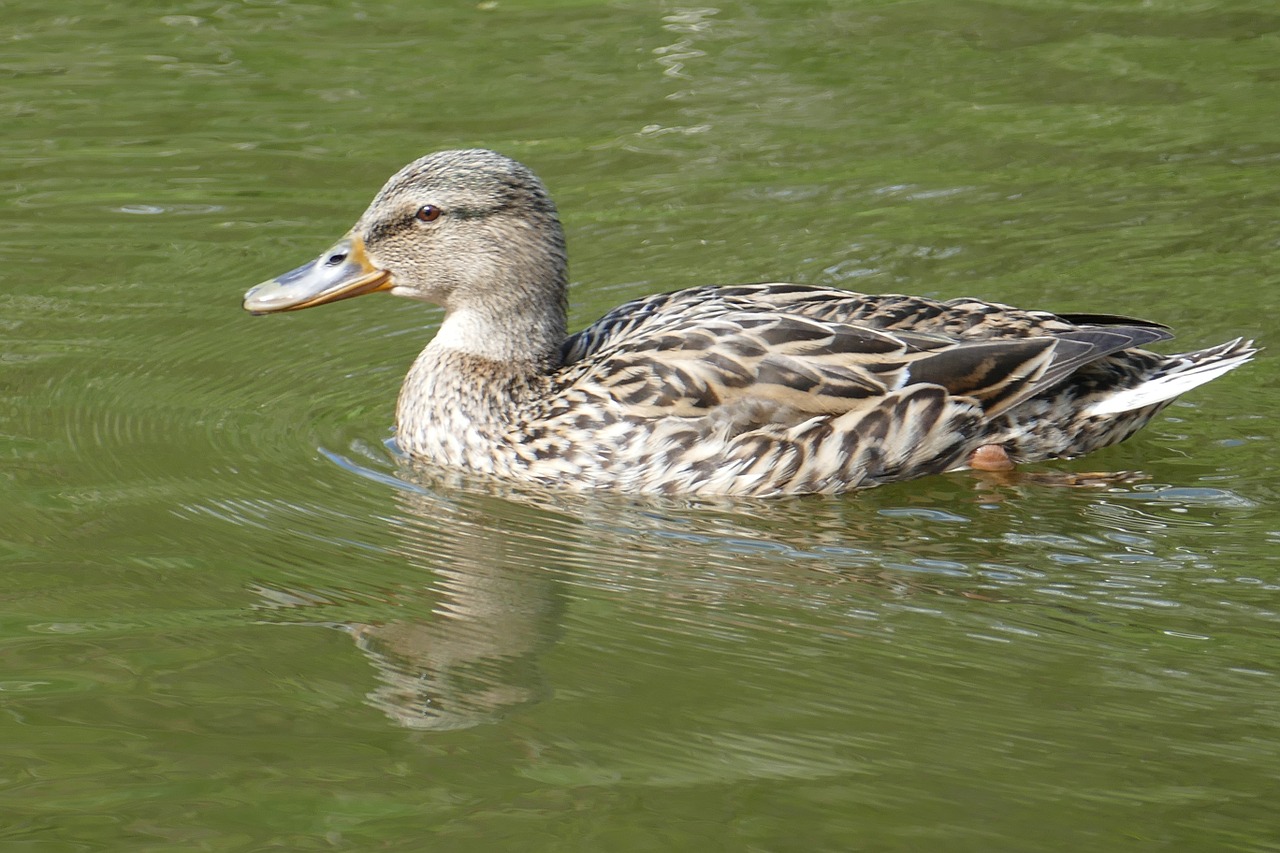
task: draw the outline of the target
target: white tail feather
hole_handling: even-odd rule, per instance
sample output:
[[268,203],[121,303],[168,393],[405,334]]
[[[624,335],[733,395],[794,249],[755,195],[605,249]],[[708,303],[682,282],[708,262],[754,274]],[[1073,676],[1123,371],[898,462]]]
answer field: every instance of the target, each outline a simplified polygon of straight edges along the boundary
[[1164,372],[1134,387],[1116,392],[1094,403],[1084,410],[1087,415],[1114,415],[1170,400],[1198,386],[1213,380],[1250,360],[1256,351],[1251,341],[1236,340],[1205,350],[1171,357],[1176,360]]

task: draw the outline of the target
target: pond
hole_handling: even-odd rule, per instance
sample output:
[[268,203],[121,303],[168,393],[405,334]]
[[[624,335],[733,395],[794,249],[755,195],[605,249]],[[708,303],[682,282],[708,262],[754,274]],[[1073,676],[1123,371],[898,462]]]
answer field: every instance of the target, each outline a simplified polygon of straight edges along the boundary
[[[531,165],[552,189],[569,235],[574,328],[633,296],[705,283],[780,280],[1144,317],[1172,325],[1184,350],[1244,335],[1279,343],[1280,16],[1270,2],[983,2],[739,2],[703,7],[623,0],[337,3],[68,1],[0,4],[0,110],[8,156],[0,167],[3,505],[0,844],[11,850],[1031,851],[1280,850],[1280,469],[1280,379],[1271,354],[1192,392],[1126,444],[1010,477],[958,472],[836,497],[682,501],[554,492],[427,475],[400,459],[389,444],[396,391],[410,362],[441,321],[438,310],[382,295],[265,319],[239,309],[246,288],[315,256],[348,228],[389,174],[427,151],[490,146]],[[1074,488],[1041,473],[1132,472]]]

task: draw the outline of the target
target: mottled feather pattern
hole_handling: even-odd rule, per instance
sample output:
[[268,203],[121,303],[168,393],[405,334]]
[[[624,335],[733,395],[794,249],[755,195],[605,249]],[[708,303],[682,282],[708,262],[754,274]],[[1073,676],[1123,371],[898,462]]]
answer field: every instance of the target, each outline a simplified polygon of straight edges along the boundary
[[[1119,317],[1102,318],[1115,326],[1082,328],[1058,316],[969,299],[946,302],[896,295],[866,295],[825,288],[764,284],[718,288],[706,287],[642,298],[622,306],[564,342],[559,368],[522,387],[504,390],[510,409],[482,439],[483,417],[452,424],[437,399],[431,420],[402,416],[402,423],[427,425],[445,437],[430,444],[410,439],[414,452],[479,470],[560,485],[648,492],[764,495],[839,491],[963,467],[970,453],[982,444],[1001,444],[1017,462],[1073,456],[1122,439],[1143,425],[1162,405],[1108,417],[1085,417],[1081,411],[1100,395],[1142,382],[1169,359],[1130,347],[1169,337],[1163,327]],[[491,365],[470,365],[481,386]]]

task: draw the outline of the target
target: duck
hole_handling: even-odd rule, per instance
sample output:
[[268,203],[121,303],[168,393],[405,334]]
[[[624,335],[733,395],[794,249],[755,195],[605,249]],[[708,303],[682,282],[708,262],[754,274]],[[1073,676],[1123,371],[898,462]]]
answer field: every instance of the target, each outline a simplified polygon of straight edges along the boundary
[[302,309],[379,291],[443,307],[443,321],[409,369],[396,405],[395,442],[412,460],[545,487],[668,495],[769,496],[842,492],[966,468],[997,470],[1045,460],[1076,457],[1124,441],[1180,395],[1249,361],[1258,349],[1245,338],[1167,356],[1143,348],[1173,337],[1166,325],[1124,316],[1027,310],[980,299],[858,293],[831,287],[781,282],[698,286],[632,299],[579,332],[568,334],[568,266],[564,231],[548,190],[528,167],[493,150],[471,149],[432,152],[393,174],[347,234],[313,260],[247,291],[242,306],[255,316]]

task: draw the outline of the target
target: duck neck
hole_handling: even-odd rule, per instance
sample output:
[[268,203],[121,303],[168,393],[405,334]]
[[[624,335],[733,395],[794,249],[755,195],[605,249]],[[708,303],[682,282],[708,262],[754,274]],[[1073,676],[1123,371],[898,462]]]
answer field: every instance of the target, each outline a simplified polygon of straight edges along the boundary
[[426,349],[443,359],[448,353],[490,362],[510,370],[542,371],[558,363],[560,347],[566,335],[566,311],[564,299],[560,298],[540,309],[535,301],[521,305],[495,306],[489,303],[466,305],[447,311],[440,328]]
[[544,377],[559,364],[559,351],[565,335],[565,314],[562,301],[554,301],[543,311],[509,309],[495,313],[473,305],[448,311],[438,333],[417,358],[403,384],[397,406],[397,440],[406,452],[445,464],[492,471],[505,454],[509,431],[528,401],[537,397],[544,384]]

